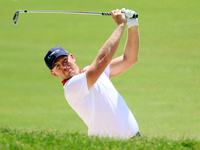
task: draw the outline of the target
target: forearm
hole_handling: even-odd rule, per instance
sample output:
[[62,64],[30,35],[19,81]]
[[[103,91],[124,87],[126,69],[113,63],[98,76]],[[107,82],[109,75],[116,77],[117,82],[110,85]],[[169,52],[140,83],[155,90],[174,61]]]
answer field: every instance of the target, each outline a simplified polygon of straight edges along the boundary
[[96,60],[97,58],[97,62],[100,61],[107,62],[106,67],[109,64],[113,57],[117,49],[121,39],[123,33],[125,28],[125,24],[121,24],[117,26],[117,27],[113,33],[106,42],[101,49],[98,54]]
[[128,35],[126,44],[123,57],[129,62],[130,62],[130,65],[132,65],[137,62],[138,58],[139,48],[139,33],[138,26],[134,26],[130,28],[128,28]]
[[[111,61],[110,66],[110,76],[108,77],[112,78],[116,76],[117,76],[125,71],[129,68],[134,64],[136,63],[138,59],[139,45],[139,38],[138,23],[138,19],[134,19],[126,18],[127,19],[128,31],[128,35],[124,51],[124,53],[120,56]],[[126,15],[128,14],[132,16],[135,12],[129,10],[125,10]]]
[[125,27],[125,24],[121,24],[123,25],[118,25],[114,32],[113,33],[107,41],[100,50],[95,60],[94,61],[91,65],[86,72],[87,81],[88,87],[89,90],[98,79],[99,77],[100,76],[111,61],[117,49],[121,38]]
[[88,89],[90,89],[95,83],[108,65],[111,61],[117,49],[121,39],[123,33],[125,28],[126,23],[126,19],[124,13],[123,15],[119,9],[116,10],[112,11],[111,10],[111,14],[113,19],[117,25],[117,27],[114,31],[110,37],[103,46],[100,50],[91,66],[87,69],[86,74]]

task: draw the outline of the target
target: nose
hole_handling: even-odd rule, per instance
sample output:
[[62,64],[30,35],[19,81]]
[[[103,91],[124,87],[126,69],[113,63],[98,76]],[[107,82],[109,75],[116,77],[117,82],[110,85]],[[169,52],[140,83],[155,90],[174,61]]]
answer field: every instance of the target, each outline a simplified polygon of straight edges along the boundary
[[67,64],[68,63],[62,62],[64,63],[61,63],[63,68],[67,68],[65,69],[69,68]]

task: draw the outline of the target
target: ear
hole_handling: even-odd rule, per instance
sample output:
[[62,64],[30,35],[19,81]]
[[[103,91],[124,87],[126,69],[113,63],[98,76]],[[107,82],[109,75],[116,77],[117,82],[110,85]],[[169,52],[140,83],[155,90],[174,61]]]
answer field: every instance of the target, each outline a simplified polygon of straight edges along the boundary
[[69,55],[74,62],[76,62],[75,58],[74,58],[73,54],[70,53]]
[[57,74],[52,71],[51,70],[50,74],[56,77],[59,77]]

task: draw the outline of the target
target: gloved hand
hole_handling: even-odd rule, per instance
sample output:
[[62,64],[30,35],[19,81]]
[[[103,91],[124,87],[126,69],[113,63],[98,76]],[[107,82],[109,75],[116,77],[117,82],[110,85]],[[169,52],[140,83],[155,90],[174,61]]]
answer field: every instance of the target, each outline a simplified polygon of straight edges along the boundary
[[127,21],[128,28],[132,27],[133,26],[138,26],[139,25],[138,22],[138,18],[133,18],[131,17],[135,14],[136,16],[136,12],[128,9],[122,8],[121,12],[124,13],[125,13],[125,14]]

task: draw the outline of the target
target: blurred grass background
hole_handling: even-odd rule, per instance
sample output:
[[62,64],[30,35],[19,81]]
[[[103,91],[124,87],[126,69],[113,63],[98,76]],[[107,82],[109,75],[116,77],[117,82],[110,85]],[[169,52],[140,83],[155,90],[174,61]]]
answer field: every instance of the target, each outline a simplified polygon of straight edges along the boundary
[[[138,63],[126,72],[112,80],[114,85],[125,99],[139,124],[141,135],[146,136],[189,137],[200,137],[200,72],[200,19],[199,12],[200,4],[198,0],[189,1],[183,0],[159,0],[146,1],[148,0],[135,1],[123,0],[125,1],[113,0],[102,1],[88,0],[83,1],[79,0],[69,1],[59,0],[55,1],[51,0],[36,1],[24,0],[0,0],[0,72],[0,126],[6,126],[23,128],[25,127],[30,128],[34,127],[42,129],[54,129],[87,132],[87,127],[71,108],[70,108],[65,99],[60,79],[51,76],[43,60],[44,56],[49,49],[58,45],[74,54],[77,63],[81,69],[86,65],[90,65],[96,56],[99,50],[112,33],[116,26],[111,17],[104,16],[57,14],[20,14],[18,25],[12,24],[12,17],[17,10],[59,10],[109,12],[117,8],[126,8],[135,10],[139,15],[140,45],[140,51]],[[116,57],[122,54],[126,39],[127,33],[125,31],[117,52],[115,56]]]

